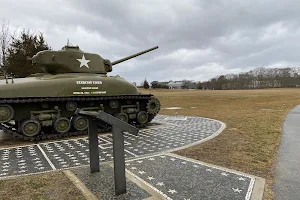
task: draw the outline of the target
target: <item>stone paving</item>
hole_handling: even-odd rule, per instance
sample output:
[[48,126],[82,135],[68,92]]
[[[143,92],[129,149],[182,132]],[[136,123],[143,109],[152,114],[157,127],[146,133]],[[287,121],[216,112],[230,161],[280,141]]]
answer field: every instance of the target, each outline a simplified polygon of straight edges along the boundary
[[[216,136],[224,127],[223,123],[216,120],[199,117],[175,116],[157,115],[153,121],[156,125],[150,126],[146,129],[141,130],[138,136],[125,133],[125,153],[127,165],[126,170],[135,176],[171,199],[193,199],[200,194],[204,197],[208,195],[222,199],[249,199],[253,183],[251,178],[223,171],[218,169],[206,167],[200,164],[192,164],[188,161],[181,161],[169,155],[163,155],[157,156],[158,153],[167,153],[182,148],[202,142]],[[88,137],[84,138],[65,140],[11,148],[0,149],[0,178],[44,172],[53,170],[64,169],[82,166],[89,164],[89,158]],[[113,160],[112,143],[112,138],[110,134],[98,136],[100,153],[99,159],[101,163]],[[142,157],[146,156],[155,156],[148,159]],[[147,176],[142,175],[143,171]],[[201,189],[201,185],[206,185]],[[182,182],[185,184],[178,184]]]
[[163,154],[142,158],[126,161],[126,171],[129,173],[168,199],[183,199],[189,200],[196,199],[194,200],[203,199],[222,199],[226,200],[245,199],[250,199],[251,191],[254,183],[254,179],[248,176],[206,165],[196,161],[192,161],[173,154]]
[[151,197],[152,195],[134,183],[129,179],[126,180],[126,185],[127,193],[118,196],[114,195],[115,191],[114,178],[114,169],[111,165],[103,164],[101,167],[100,172],[97,172],[90,175],[90,171],[89,167],[83,167],[71,168],[71,172],[76,175],[92,193],[99,199],[108,200],[106,199],[127,200],[142,200]]

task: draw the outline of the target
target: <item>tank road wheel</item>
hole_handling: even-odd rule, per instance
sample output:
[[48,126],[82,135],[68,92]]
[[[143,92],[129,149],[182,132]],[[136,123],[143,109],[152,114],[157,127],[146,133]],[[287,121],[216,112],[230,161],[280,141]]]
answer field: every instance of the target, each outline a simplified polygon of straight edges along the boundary
[[149,114],[153,114],[154,115],[158,113],[160,109],[160,103],[158,99],[154,97],[150,97],[152,98],[148,101],[147,106],[147,111]]
[[111,100],[109,104],[111,108],[117,108],[119,103],[118,102],[117,100]]
[[0,105],[0,123],[2,123],[9,122],[14,116],[14,110],[10,105],[4,104],[5,105]]
[[76,110],[77,106],[77,103],[75,102],[67,102],[66,105],[67,110],[72,111]]
[[57,119],[56,120],[54,123],[54,127],[53,127],[56,132],[59,133],[65,133],[69,131],[71,127],[71,123],[69,119],[65,117],[61,117]]
[[117,118],[127,123],[128,123],[129,117],[128,119],[128,115],[125,113],[120,113],[115,117]]
[[73,121],[73,127],[78,131],[83,131],[89,128],[88,127],[89,124],[87,119],[83,117],[79,116],[75,117],[72,121]]
[[23,122],[21,126],[21,131],[25,136],[32,137],[40,133],[41,129],[41,125],[39,121],[35,120],[27,120]]
[[140,111],[137,115],[137,121],[141,124],[146,124],[148,120],[148,114],[144,111]]

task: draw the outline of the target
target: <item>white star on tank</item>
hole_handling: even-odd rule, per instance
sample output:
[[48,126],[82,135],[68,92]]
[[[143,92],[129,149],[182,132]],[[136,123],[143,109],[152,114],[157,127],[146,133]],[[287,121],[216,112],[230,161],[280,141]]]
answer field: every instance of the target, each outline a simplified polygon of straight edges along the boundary
[[87,66],[85,67],[89,68],[88,63],[92,60],[86,60],[84,55],[83,54],[82,59],[77,59],[80,63],[80,68],[83,66]]

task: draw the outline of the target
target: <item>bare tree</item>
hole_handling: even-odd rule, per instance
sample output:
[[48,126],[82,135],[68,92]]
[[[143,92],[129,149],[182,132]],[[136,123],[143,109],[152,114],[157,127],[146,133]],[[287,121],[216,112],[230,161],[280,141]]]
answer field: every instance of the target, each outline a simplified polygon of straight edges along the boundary
[[0,25],[0,67],[2,72],[6,75],[7,68],[7,51],[10,43],[12,39],[13,33],[12,35],[11,29],[9,25],[9,21],[7,21],[4,19],[3,19]]

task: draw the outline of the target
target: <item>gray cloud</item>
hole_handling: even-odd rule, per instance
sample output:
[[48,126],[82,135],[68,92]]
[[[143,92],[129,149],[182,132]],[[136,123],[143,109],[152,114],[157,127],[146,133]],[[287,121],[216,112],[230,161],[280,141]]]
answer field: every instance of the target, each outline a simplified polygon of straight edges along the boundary
[[137,0],[122,1],[118,0],[91,0],[87,1],[79,0],[29,0],[16,3],[0,0],[0,17],[11,21],[11,25],[15,27],[26,27],[42,31],[49,45],[55,49],[59,49],[66,44],[67,38],[74,44],[80,46],[84,51],[98,53],[103,57],[115,60],[133,53],[159,45],[159,49],[124,63],[115,66],[112,75],[119,74],[130,81],[141,82],[145,77],[149,80],[165,80],[188,79],[203,81],[220,74],[237,73],[263,66],[299,66],[300,61],[298,41],[300,37],[299,14],[300,2],[295,0],[284,1],[274,0],[257,1],[249,0],[223,0],[198,0],[153,0],[149,1]]

